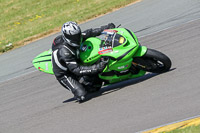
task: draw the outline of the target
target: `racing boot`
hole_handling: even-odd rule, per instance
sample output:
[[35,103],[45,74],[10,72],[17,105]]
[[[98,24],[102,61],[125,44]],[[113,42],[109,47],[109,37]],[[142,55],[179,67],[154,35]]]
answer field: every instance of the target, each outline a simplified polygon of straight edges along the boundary
[[74,98],[80,103],[84,101],[86,97],[87,92],[86,92],[84,88],[82,87],[83,88],[79,88],[72,90],[73,95],[74,93]]
[[97,81],[100,81],[95,77],[92,78],[88,76],[84,76],[79,79],[79,83],[81,83],[84,87],[87,92],[90,93],[94,92],[99,91],[102,85],[102,81],[101,83]]
[[87,93],[85,89],[82,84],[81,84],[73,78],[69,76],[70,77],[64,76],[62,78],[58,79],[59,81],[63,86],[74,94],[74,98],[78,100],[79,101],[83,101],[85,98],[85,96]]

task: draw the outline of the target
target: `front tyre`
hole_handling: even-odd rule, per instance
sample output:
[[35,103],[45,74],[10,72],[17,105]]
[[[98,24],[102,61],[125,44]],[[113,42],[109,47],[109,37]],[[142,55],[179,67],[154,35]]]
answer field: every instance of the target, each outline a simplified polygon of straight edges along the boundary
[[171,60],[164,54],[158,51],[152,49],[148,49],[145,55],[141,57],[134,58],[133,60],[133,64],[138,68],[149,72],[158,73],[162,73],[168,71],[171,67]]

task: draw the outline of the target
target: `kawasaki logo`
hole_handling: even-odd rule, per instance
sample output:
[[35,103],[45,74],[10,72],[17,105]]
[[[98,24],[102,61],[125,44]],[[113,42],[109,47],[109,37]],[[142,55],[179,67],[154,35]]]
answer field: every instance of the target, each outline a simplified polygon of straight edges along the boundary
[[118,69],[122,69],[128,67],[128,65],[124,65],[126,66],[122,66],[118,67]]

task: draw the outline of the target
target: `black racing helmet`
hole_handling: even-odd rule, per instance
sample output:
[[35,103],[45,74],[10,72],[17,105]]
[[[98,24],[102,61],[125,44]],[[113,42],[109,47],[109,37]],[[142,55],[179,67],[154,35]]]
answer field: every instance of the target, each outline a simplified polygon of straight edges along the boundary
[[70,46],[78,48],[80,45],[82,41],[82,36],[80,27],[78,26],[76,22],[69,21],[69,22],[64,23],[62,27],[62,31],[61,29],[63,36],[63,37],[67,42]]

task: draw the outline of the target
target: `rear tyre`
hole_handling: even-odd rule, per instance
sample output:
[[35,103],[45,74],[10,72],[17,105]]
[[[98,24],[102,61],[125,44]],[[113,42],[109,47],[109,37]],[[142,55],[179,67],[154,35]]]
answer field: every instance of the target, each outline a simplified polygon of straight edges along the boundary
[[168,71],[171,67],[171,60],[164,54],[158,51],[152,49],[148,49],[145,55],[141,57],[134,58],[133,60],[133,64],[138,68],[149,72],[158,73],[162,73]]

